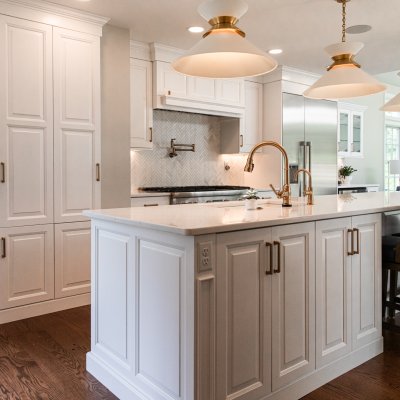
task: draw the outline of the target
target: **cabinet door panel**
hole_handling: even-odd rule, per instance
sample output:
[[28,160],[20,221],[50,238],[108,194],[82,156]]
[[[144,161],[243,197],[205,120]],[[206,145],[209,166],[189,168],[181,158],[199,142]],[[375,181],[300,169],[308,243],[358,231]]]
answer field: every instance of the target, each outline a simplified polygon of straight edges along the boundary
[[[273,240],[280,243],[280,264],[281,272],[274,274],[272,286],[272,341],[273,345],[272,350],[272,389],[276,390],[305,375],[315,369],[315,241],[315,223],[307,223],[273,228],[272,233]],[[279,262],[278,256],[275,262]]]
[[90,292],[90,240],[91,236],[90,227],[90,222],[80,222],[76,223],[55,224],[55,297],[58,298]]
[[334,220],[320,221],[316,223],[316,275],[316,360],[318,368],[339,358],[351,351],[351,264],[352,258],[348,254],[349,247],[348,238],[348,231],[351,227],[351,218],[342,218]]
[[245,239],[242,233],[236,233],[220,235],[217,240],[217,357],[216,398],[221,400],[231,398],[246,400],[255,400],[271,392],[271,379],[269,361],[270,357],[270,300],[269,296],[271,279],[265,273],[269,268],[265,242],[270,240],[270,229],[246,232]]
[[52,86],[51,27],[0,15],[0,74],[3,78],[0,82],[0,156],[2,180],[0,184],[0,226],[17,226],[53,222],[53,129],[52,106]]
[[53,237],[53,225],[39,225],[41,226],[9,228],[0,231],[0,235],[5,241],[6,257],[0,259],[0,309],[9,308],[33,303],[51,299],[54,297],[54,270]]
[[178,97],[183,97],[187,96],[187,76],[179,73],[175,71],[169,63],[157,61],[155,64],[157,80],[157,93],[159,96],[170,95]]
[[130,68],[130,87],[131,109],[131,148],[152,148],[152,136],[151,132],[153,119],[152,102],[152,63],[147,61],[131,59]]
[[249,152],[252,148],[255,145],[262,141],[263,124],[263,85],[259,83],[249,82],[245,82],[245,104],[244,125],[244,129],[240,131],[243,136],[243,145],[241,148],[241,152]]
[[[352,266],[352,310],[353,348],[356,349],[380,337],[381,333],[381,251],[380,243],[381,239],[381,214],[371,214],[352,218],[353,228],[359,229],[359,254],[353,255]],[[357,248],[357,239],[355,238],[356,246]]]
[[217,82],[217,100],[222,103],[240,106],[244,106],[245,101],[244,90],[244,80],[236,79],[218,79]]
[[100,163],[100,111],[99,38],[89,35],[62,29],[54,28],[54,112],[55,118],[54,125],[55,129],[54,138],[55,142],[54,151],[55,160],[54,164],[55,178],[55,222],[69,222],[79,220],[87,220],[81,214],[82,210],[100,207],[100,194],[99,167],[95,166]]
[[194,77],[188,77],[188,97],[192,99],[204,100],[207,101],[216,101],[216,80],[214,79]]

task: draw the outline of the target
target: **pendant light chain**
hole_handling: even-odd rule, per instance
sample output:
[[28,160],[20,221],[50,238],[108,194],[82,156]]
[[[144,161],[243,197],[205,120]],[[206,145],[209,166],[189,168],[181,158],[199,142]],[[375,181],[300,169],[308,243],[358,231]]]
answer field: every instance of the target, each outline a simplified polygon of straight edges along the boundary
[[342,0],[342,41],[343,43],[346,42],[346,4],[347,0]]

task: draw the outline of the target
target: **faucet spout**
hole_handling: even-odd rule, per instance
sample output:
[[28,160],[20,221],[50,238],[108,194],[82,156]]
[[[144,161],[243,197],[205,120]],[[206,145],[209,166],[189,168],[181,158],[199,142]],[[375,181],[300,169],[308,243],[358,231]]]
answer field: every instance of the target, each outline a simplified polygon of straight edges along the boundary
[[296,173],[296,179],[301,171],[302,172],[308,176],[308,188],[307,186],[305,190],[305,194],[307,197],[307,205],[313,205],[314,203],[313,189],[312,182],[312,176],[310,171],[306,169],[298,169]]
[[254,153],[259,149],[266,146],[270,146],[275,148],[279,150],[282,154],[284,162],[284,183],[282,189],[279,191],[274,190],[278,198],[282,198],[283,200],[282,207],[291,207],[291,192],[289,180],[289,161],[288,156],[286,151],[279,143],[272,141],[263,141],[254,146],[250,152],[247,159],[244,171],[248,172],[252,172],[254,168],[253,157],[254,159]]

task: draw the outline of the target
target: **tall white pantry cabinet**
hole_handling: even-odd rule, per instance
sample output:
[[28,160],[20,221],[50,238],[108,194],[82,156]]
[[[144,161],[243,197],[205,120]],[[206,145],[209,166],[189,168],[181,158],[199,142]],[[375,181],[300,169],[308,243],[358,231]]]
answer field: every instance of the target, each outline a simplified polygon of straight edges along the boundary
[[106,20],[100,17],[78,13],[69,9],[34,0],[28,9],[21,0],[11,1],[0,1],[0,323],[90,303],[90,222],[81,213],[84,209],[100,208],[100,39],[102,28]]

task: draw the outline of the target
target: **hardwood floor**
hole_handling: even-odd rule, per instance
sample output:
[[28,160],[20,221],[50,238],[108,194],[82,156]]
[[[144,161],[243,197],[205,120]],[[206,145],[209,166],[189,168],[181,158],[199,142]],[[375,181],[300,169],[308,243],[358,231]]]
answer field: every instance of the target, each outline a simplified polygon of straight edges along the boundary
[[71,400],[118,399],[85,370],[85,356],[90,346],[90,307],[86,306],[2,325],[0,325],[0,400]]
[[[85,370],[85,355],[90,345],[90,308],[86,306],[61,312],[1,325],[0,326],[0,400],[71,400],[118,399]],[[400,333],[385,331],[385,349],[384,353],[306,396],[301,400],[400,400]]]

